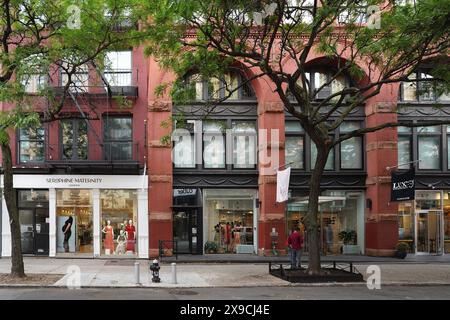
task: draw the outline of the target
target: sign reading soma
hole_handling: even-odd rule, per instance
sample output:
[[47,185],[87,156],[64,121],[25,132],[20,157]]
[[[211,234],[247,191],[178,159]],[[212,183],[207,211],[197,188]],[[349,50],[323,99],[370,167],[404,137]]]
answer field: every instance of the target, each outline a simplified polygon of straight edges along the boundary
[[413,168],[403,173],[395,172],[391,172],[391,201],[402,201],[413,200],[415,197],[415,169]]

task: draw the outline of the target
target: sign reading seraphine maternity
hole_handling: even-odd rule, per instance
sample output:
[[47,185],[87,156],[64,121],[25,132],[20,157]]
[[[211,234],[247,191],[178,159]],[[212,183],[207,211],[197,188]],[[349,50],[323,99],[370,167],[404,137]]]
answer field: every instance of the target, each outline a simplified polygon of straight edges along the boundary
[[415,196],[415,169],[414,167],[409,170],[405,172],[401,172],[393,171],[391,174],[391,201],[399,201],[414,200]]

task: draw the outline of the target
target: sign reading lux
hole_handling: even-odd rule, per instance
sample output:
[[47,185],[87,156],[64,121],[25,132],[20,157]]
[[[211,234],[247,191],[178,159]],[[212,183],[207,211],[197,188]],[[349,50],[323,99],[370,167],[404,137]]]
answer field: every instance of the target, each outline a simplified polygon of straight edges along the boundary
[[407,171],[399,173],[400,172],[391,172],[391,201],[400,201],[413,200],[415,195],[415,169],[413,168]]

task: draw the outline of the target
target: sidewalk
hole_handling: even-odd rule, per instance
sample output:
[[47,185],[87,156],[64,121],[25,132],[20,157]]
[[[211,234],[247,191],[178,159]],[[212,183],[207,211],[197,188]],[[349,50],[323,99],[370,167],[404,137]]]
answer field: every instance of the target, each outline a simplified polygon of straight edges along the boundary
[[[185,264],[177,264],[177,284],[171,284],[171,266],[167,264],[162,264],[160,272],[161,283],[152,283],[148,261],[140,260],[140,285],[135,285],[134,266],[134,260],[125,260],[75,259],[25,258],[26,273],[33,274],[59,274],[62,278],[49,287],[66,287],[71,278],[67,272],[69,267],[79,268],[81,273],[81,286],[86,288],[111,287],[135,287],[172,288],[179,287],[183,288],[210,287],[247,287],[270,286],[303,286],[307,284],[292,284],[268,274],[268,264],[208,263],[199,264],[195,263]],[[437,285],[450,285],[450,265],[430,262],[426,264],[402,263],[378,263],[381,269],[382,285]],[[3,258],[0,262],[0,273],[10,273],[10,260]],[[355,263],[355,268],[367,278],[366,269],[368,263]],[[0,287],[43,287],[39,285],[0,285]],[[351,285],[365,286],[365,282]],[[336,284],[309,284],[313,285],[338,285]]]

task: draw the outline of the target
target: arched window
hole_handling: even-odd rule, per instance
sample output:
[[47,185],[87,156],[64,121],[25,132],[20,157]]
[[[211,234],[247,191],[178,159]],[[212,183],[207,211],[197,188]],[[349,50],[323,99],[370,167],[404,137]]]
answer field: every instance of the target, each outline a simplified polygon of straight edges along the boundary
[[431,73],[431,69],[419,69],[413,73],[408,77],[408,81],[404,81],[401,85],[400,89],[399,98],[400,101],[409,102],[425,102],[446,101],[450,101],[450,94],[443,92],[438,93],[438,82],[432,81],[433,77],[430,73]]
[[[342,74],[336,75],[336,73],[332,71],[320,68],[316,69],[312,69],[306,72],[306,76],[307,82],[309,86],[309,90],[308,90],[312,100],[322,100],[327,99],[331,95],[339,92],[353,84],[352,83],[351,80],[346,74]],[[335,97],[329,102],[334,102],[339,100],[340,96],[340,95]],[[300,78],[297,83],[303,88]],[[291,98],[293,98],[292,94],[288,93]]]
[[186,77],[185,84],[191,87],[193,96],[195,101],[202,101],[226,99],[227,101],[246,100],[255,100],[256,98],[253,90],[243,75],[237,71],[231,71],[220,77],[216,77],[206,78],[197,73],[192,73]]

